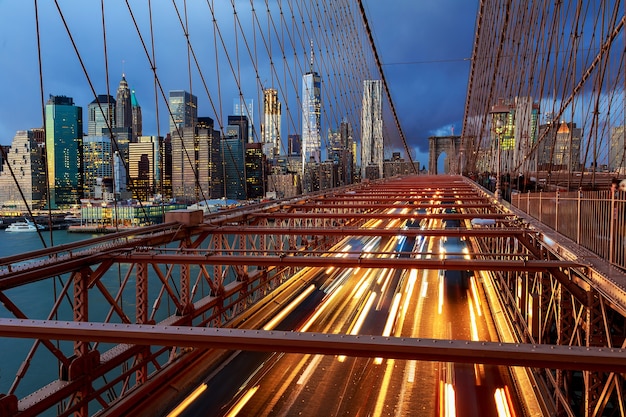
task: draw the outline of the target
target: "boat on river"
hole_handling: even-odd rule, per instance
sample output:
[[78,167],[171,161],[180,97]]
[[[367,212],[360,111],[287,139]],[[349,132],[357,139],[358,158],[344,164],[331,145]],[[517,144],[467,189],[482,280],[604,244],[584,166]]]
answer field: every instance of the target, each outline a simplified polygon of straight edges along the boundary
[[44,227],[33,222],[28,220],[23,221],[18,221],[10,224],[5,230],[7,232],[34,232],[38,230],[44,230]]

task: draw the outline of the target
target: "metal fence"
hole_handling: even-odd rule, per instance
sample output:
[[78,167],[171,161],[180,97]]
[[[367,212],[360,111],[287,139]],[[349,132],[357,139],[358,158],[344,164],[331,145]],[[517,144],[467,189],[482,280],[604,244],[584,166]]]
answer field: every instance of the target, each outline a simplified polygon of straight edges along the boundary
[[544,192],[532,193],[514,193],[511,197],[511,204],[520,209],[583,247],[588,249],[614,265],[626,269],[625,255],[626,233],[626,193],[619,191],[614,193],[607,191]]

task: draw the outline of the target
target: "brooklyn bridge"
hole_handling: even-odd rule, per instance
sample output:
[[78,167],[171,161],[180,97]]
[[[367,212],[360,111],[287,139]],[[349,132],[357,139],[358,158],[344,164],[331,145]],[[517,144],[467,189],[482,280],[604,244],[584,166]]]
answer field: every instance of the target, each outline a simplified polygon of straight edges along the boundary
[[[42,248],[0,258],[0,416],[70,415],[133,416],[369,415],[378,416],[626,416],[626,185],[612,180],[624,177],[625,6],[623,0],[583,2],[481,0],[478,5],[462,132],[459,136],[430,137],[430,160],[425,170],[415,163],[372,31],[363,1],[277,2],[230,2],[226,19],[210,1],[201,16],[212,33],[210,49],[202,48],[187,20],[186,3],[174,2],[168,13],[185,42],[183,67],[218,116],[222,94],[234,89],[240,97],[262,96],[268,84],[263,67],[271,68],[269,77],[283,101],[284,115],[296,127],[306,100],[294,92],[316,58],[325,102],[317,111],[327,126],[350,122],[355,138],[364,137],[363,80],[380,80],[384,105],[384,140],[373,148],[401,150],[407,162],[398,173],[381,162],[357,180],[323,188],[323,180],[302,170],[303,193],[253,200],[214,211],[193,207],[164,212],[160,223],[117,228],[115,232],[61,244],[50,244],[53,231],[38,230]],[[141,8],[126,2],[125,10],[154,86],[155,102],[167,101],[155,58],[155,34],[162,22],[152,21],[152,4]],[[54,2],[74,54],[94,94],[92,76],[66,10]],[[187,180],[198,197],[206,198],[199,170]],[[106,20],[106,6],[102,1],[102,37],[119,22]],[[234,29],[236,42],[225,42],[223,34]],[[229,130],[216,118],[216,130]],[[5,231],[2,245],[12,244]],[[174,120],[172,108],[161,109]]]

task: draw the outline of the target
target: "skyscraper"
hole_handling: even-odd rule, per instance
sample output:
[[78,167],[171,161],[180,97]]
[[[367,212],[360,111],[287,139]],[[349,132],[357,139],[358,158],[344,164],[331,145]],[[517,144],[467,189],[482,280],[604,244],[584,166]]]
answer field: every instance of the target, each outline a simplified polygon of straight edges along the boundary
[[534,170],[538,162],[535,154],[529,159],[530,152],[537,140],[538,128],[539,104],[533,102],[532,97],[517,97],[512,101],[499,99],[496,105],[492,107],[492,116],[502,122],[501,132],[493,135],[492,152],[500,154],[500,173],[518,174],[512,171],[516,169],[522,172],[528,172]]
[[574,122],[567,123],[563,121],[560,123],[555,123],[542,125],[538,128],[544,139],[537,145],[537,169],[551,171],[565,170],[574,171],[580,170],[580,155],[582,131]]
[[377,178],[382,178],[383,174],[384,147],[383,141],[382,100],[382,84],[381,80],[363,80],[363,87],[362,111],[361,130],[361,156],[362,174],[364,178],[369,167],[370,172],[376,166],[378,170],[378,174]]
[[[169,92],[169,108],[172,116],[169,119],[169,127],[173,145],[174,147],[179,136],[176,128],[195,127],[197,120],[197,97],[183,90],[175,90]],[[173,153],[177,150],[173,147]],[[182,131],[181,129],[180,135],[182,135]]]
[[303,75],[302,82],[302,154],[303,170],[308,162],[313,161],[319,163],[321,160],[321,127],[320,123],[321,115],[321,78],[318,73],[313,70],[313,57],[311,57],[310,71]]
[[247,130],[247,121],[245,116],[229,116],[225,134],[221,141],[224,178],[224,183],[225,197],[229,199],[240,200],[245,200],[247,197],[246,176],[245,155],[245,138]]
[[88,136],[96,136],[105,135],[110,136],[110,129],[116,128],[115,121],[116,100],[112,96],[103,94],[97,96],[88,106]]
[[112,152],[111,139],[107,136],[100,135],[98,136],[88,136],[83,138],[83,170],[84,196],[90,198],[95,196],[94,192],[98,177],[102,181],[111,184],[113,172],[112,165]]
[[626,165],[626,155],[625,151],[626,147],[626,130],[623,126],[612,127],[611,131],[608,162],[608,167],[610,171],[620,171],[620,175],[624,173]]
[[136,140],[136,138],[143,135],[142,124],[142,112],[141,107],[138,103],[137,98],[136,100],[135,90],[131,90],[131,96],[132,118],[132,130],[133,136]]
[[265,193],[265,156],[263,153],[261,143],[247,143],[245,147],[246,194],[248,199],[254,199],[263,197]]
[[43,160],[43,147],[38,144],[33,130],[18,131],[14,137],[11,146],[6,153],[7,159],[3,164],[4,169],[0,169],[0,201],[4,205],[14,207],[18,210],[27,210],[27,204],[29,209],[41,209],[46,205],[45,178]]
[[115,127],[122,128],[132,128],[133,116],[131,98],[131,92],[129,88],[124,74],[123,74],[116,93],[115,114]]
[[287,140],[288,138],[287,145],[287,156],[296,156],[300,157],[302,152],[302,142],[300,134],[289,134]]
[[183,145],[181,152],[172,152],[172,188],[174,197],[190,202],[195,202],[211,198],[219,198],[223,196],[222,167],[221,159],[220,138],[219,132],[214,130],[214,124],[213,119],[206,117],[198,117],[196,127],[186,127],[182,129],[183,137],[177,141]]
[[243,139],[248,143],[254,143],[254,127],[253,123],[254,119],[254,105],[253,99],[235,98],[233,102],[233,115],[238,116],[245,116],[248,121],[247,135]]
[[198,182],[197,187],[197,200],[206,199],[214,199],[224,197],[223,184],[223,174],[220,143],[221,136],[219,131],[214,129],[214,122],[212,118],[208,117],[200,117],[195,131],[196,139],[196,149]]
[[146,202],[151,196],[157,192],[161,182],[162,156],[161,154],[163,138],[156,136],[139,136],[137,142],[129,144],[129,154],[128,175],[132,189],[133,197]]
[[330,160],[336,165],[337,185],[341,186],[353,183],[353,166],[352,143],[353,141],[351,125],[347,120],[342,120],[339,130],[328,129],[328,149],[327,153],[329,162]]
[[48,168],[48,186],[50,194],[50,208],[66,207],[78,203],[82,195],[82,145],[83,131],[82,108],[74,105],[72,98],[63,96],[50,96],[45,108],[46,118],[46,153]]
[[269,88],[264,91],[264,122],[262,126],[262,133],[263,153],[269,158],[275,158],[280,154],[281,140],[281,104],[278,98],[278,93],[276,89],[272,88]]

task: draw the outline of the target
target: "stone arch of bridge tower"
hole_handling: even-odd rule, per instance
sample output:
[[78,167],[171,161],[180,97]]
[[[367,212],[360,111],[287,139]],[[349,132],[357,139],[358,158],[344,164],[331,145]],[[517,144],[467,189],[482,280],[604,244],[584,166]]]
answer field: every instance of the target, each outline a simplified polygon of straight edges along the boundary
[[441,174],[461,174],[461,162],[462,157],[461,152],[461,136],[431,136],[429,139],[429,159],[428,172],[433,175],[438,174],[437,161],[441,154],[445,152],[446,156],[444,163],[444,172]]

